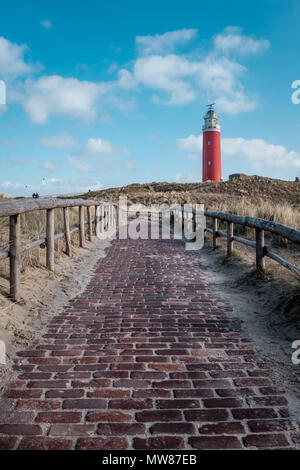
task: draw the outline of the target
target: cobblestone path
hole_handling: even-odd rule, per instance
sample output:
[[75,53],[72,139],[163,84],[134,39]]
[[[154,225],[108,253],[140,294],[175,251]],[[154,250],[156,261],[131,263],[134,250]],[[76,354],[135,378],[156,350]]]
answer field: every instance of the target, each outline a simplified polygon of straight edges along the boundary
[[0,402],[0,449],[221,449],[294,448],[289,436],[295,426],[288,417],[286,397],[274,386],[269,369],[257,356],[254,345],[241,332],[239,320],[229,315],[231,308],[220,296],[211,292],[205,280],[205,272],[201,267],[201,257],[185,250],[182,242],[169,240],[114,240],[107,250],[107,256],[96,263],[93,276],[84,292],[68,303],[60,314],[50,319],[46,333],[27,350],[19,352],[15,367],[18,372],[17,380],[10,384]]

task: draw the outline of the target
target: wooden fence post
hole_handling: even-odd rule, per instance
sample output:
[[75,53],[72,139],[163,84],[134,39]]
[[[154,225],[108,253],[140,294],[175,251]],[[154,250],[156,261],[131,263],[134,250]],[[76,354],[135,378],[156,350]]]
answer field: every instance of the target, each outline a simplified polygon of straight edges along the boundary
[[66,252],[68,256],[72,256],[71,239],[70,228],[69,209],[68,207],[67,207],[63,209],[64,217],[64,228],[65,238],[66,248]]
[[213,217],[212,221],[213,237],[213,249],[216,249],[217,247],[217,239],[218,223],[218,219],[215,217]]
[[54,255],[55,251],[54,232],[54,209],[47,209],[46,233],[47,244],[46,261],[46,265],[49,270],[54,272],[55,268],[55,262]]
[[95,227],[94,225],[95,231],[95,235],[97,235],[97,225],[99,224],[100,218],[98,214],[97,216],[97,208],[100,207],[95,205],[94,207],[95,213]]
[[20,214],[10,216],[9,220],[10,230],[9,240],[10,262],[10,295],[14,301],[18,302],[20,299],[20,262],[21,258],[20,251]]
[[100,233],[102,234],[104,231],[104,207],[102,204],[100,207]]
[[263,272],[265,267],[264,256],[264,232],[261,228],[256,228],[256,267],[257,271],[262,272]]
[[84,206],[79,206],[79,243],[80,247],[85,247],[85,232],[84,213]]
[[113,225],[115,229],[117,226],[117,206],[115,205],[113,205]]
[[197,227],[196,220],[196,213],[192,213],[192,232],[195,234],[194,239],[195,241],[196,239],[196,231]]
[[91,206],[87,206],[88,225],[88,237],[89,241],[92,241],[92,221]]
[[232,240],[233,234],[233,228],[234,224],[231,222],[227,222],[227,255],[231,255],[232,254],[233,244],[233,238]]
[[109,231],[111,227],[111,205],[109,205],[107,209],[107,230]]
[[115,225],[117,230],[118,230],[119,224],[119,207],[116,203],[114,212],[115,216]]

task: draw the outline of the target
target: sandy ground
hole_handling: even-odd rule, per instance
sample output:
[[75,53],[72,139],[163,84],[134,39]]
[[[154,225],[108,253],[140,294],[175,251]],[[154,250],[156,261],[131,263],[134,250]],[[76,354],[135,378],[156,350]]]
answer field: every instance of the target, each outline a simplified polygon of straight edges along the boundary
[[62,253],[55,267],[55,273],[51,273],[46,268],[38,267],[27,267],[26,272],[21,275],[21,290],[22,300],[18,303],[13,302],[5,295],[9,288],[8,281],[1,279],[0,284],[0,340],[4,341],[6,346],[7,361],[6,365],[0,365],[0,394],[6,383],[14,377],[11,367],[12,359],[17,351],[26,347],[42,334],[51,316],[56,314],[69,300],[84,290],[92,274],[95,262],[100,258],[105,256],[105,250],[109,245],[109,241],[100,240],[94,237],[93,242],[87,244],[87,248],[75,248],[72,258]]

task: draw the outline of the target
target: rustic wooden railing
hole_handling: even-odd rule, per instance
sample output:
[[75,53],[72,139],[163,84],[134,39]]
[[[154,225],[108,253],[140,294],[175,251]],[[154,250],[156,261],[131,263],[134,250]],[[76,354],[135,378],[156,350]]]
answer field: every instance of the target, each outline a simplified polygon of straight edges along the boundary
[[[258,272],[263,272],[265,268],[265,257],[268,257],[294,273],[300,277],[300,268],[273,252],[265,243],[265,232],[274,233],[296,244],[300,245],[300,231],[286,225],[255,217],[241,216],[233,214],[206,210],[200,211],[190,207],[185,208],[179,205],[175,205],[169,209],[163,210],[161,212],[170,212],[173,217],[179,217],[182,221],[182,228],[187,223],[191,224],[191,228],[194,232],[196,228],[196,214],[203,215],[204,219],[203,223],[205,232],[212,234],[212,239],[213,249],[217,249],[217,238],[222,237],[227,237],[227,255],[231,255],[233,250],[233,241],[237,242],[256,249],[256,268]],[[255,241],[234,235],[234,224],[255,229]],[[226,222],[227,228],[226,233],[218,228],[218,221]],[[212,228],[206,227],[206,218],[212,219]]]
[[[205,228],[205,231],[212,234],[213,249],[217,248],[217,241],[218,237],[227,237],[227,254],[231,256],[234,241],[256,249],[256,267],[258,271],[264,271],[265,267],[265,257],[269,257],[284,267],[300,276],[300,268],[281,257],[272,251],[269,246],[265,245],[265,240],[264,233],[268,232],[276,234],[296,244],[300,245],[300,231],[288,226],[282,224],[259,218],[245,216],[241,216],[227,213],[208,211],[204,211],[205,216],[212,220],[212,228]],[[234,224],[240,225],[255,229],[255,241],[234,235]],[[222,221],[227,223],[227,232],[218,229],[218,221]]]
[[[94,200],[41,198],[39,199],[25,199],[0,203],[0,217],[9,217],[9,250],[0,251],[0,261],[9,257],[10,265],[10,296],[15,301],[20,301],[20,270],[22,253],[36,247],[45,245],[46,249],[46,266],[51,271],[55,271],[55,241],[65,237],[66,249],[67,255],[72,256],[72,250],[71,237],[73,233],[79,231],[79,245],[84,248],[86,245],[86,236],[85,227],[87,223],[88,228],[87,232],[88,240],[91,241],[93,233],[93,222],[95,236],[96,232],[97,223],[104,219],[104,212],[109,215],[106,218],[106,226],[101,225],[101,230],[105,230],[109,229],[109,225],[114,223],[116,215],[113,209],[113,204]],[[33,241],[24,246],[21,246],[21,214],[31,212],[38,210],[46,210],[46,236],[38,240]],[[64,215],[64,231],[55,235],[54,210],[62,207]],[[70,223],[69,208],[74,208],[79,207],[79,221],[71,230]],[[92,219],[92,206],[95,206],[95,217]],[[84,207],[87,211],[87,220],[85,220]],[[101,206],[100,215],[96,209]]]
[[[119,224],[118,206],[113,203],[94,200],[42,198],[38,199],[25,199],[0,203],[0,217],[9,217],[9,250],[0,251],[0,261],[9,257],[10,265],[10,296],[15,301],[20,301],[20,270],[22,253],[35,247],[46,246],[46,267],[53,272],[55,268],[55,240],[65,238],[66,251],[67,255],[72,256],[72,248],[71,237],[74,232],[79,232],[79,247],[86,247],[86,235],[85,226],[88,226],[87,235],[88,241],[92,240],[93,232],[96,236],[97,225],[100,227],[100,233],[109,229]],[[227,254],[231,256],[233,248],[233,242],[238,242],[256,249],[256,266],[258,271],[263,271],[265,267],[264,258],[269,257],[294,273],[300,276],[300,268],[271,251],[264,241],[264,232],[274,233],[296,244],[300,245],[300,231],[284,225],[263,219],[251,217],[245,217],[227,213],[207,211],[197,211],[191,208],[187,210],[183,207],[177,205],[168,210],[173,218],[181,217],[183,229],[186,223],[190,224],[191,229],[195,230],[197,226],[197,215],[203,215],[207,218],[212,219],[212,228],[206,227],[206,221],[204,227],[205,232],[212,234],[213,249],[217,248],[217,238],[222,237],[227,237]],[[46,236],[21,247],[21,214],[37,210],[46,210]],[[256,240],[251,240],[234,235],[234,224],[254,228],[256,233]],[[64,215],[64,231],[55,235],[54,210],[62,207]],[[71,228],[69,208],[79,207],[79,222]],[[227,232],[222,231],[218,228],[218,221],[227,222]],[[92,209],[94,205],[96,217],[92,218]],[[165,210],[161,210],[159,216],[160,220]],[[87,221],[84,214],[84,208],[86,208]],[[130,206],[127,211],[130,215]],[[145,214],[149,215],[147,208]]]

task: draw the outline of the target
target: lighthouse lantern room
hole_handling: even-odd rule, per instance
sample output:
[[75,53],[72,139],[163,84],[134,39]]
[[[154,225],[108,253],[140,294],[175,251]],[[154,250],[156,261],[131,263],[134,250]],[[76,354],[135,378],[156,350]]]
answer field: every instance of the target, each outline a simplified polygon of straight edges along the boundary
[[202,180],[205,181],[209,180],[214,181],[221,181],[222,177],[221,168],[221,147],[220,130],[219,119],[213,107],[215,103],[208,105],[209,109],[204,117],[203,134],[203,155],[202,176]]

